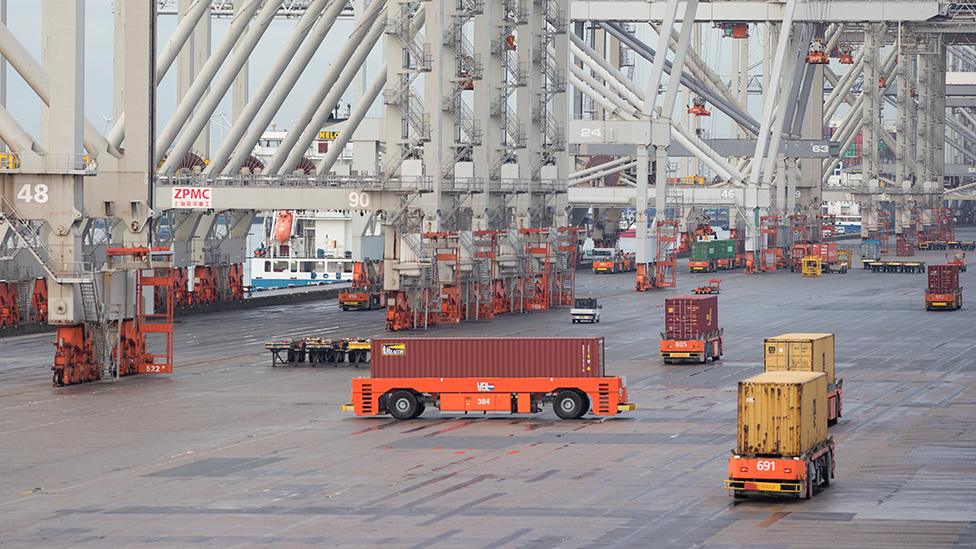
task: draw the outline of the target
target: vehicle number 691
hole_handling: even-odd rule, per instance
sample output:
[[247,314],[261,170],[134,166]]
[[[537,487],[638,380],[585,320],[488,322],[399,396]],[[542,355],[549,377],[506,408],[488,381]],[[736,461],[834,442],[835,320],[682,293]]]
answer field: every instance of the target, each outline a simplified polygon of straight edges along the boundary
[[775,471],[775,461],[765,460],[759,460],[756,465],[756,469],[759,471]]

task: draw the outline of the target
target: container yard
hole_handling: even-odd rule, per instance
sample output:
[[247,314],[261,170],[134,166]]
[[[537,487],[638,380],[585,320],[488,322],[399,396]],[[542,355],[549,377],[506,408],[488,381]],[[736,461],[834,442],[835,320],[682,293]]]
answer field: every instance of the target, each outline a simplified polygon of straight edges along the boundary
[[[371,377],[365,365],[272,368],[265,341],[298,337],[390,339],[383,329],[383,310],[344,314],[335,300],[189,316],[179,321],[174,374],[54,389],[50,386],[48,334],[0,339],[0,406],[4,411],[0,436],[5,472],[0,478],[0,538],[12,545],[348,544],[566,546],[631,544],[638,537],[678,546],[767,544],[833,545],[859,547],[970,546],[976,542],[973,464],[976,441],[976,368],[972,308],[945,315],[918,307],[925,277],[885,275],[857,268],[841,278],[802,279],[788,271],[757,276],[736,272],[722,274],[721,302],[725,357],[708,365],[664,366],[657,348],[668,293],[634,293],[629,279],[579,273],[577,292],[598,297],[605,313],[600,324],[571,324],[564,309],[516,316],[497,321],[443,326],[417,337],[555,337],[605,341],[600,361],[607,375],[623,377],[634,412],[561,421],[548,406],[535,415],[440,413],[429,408],[415,420],[359,417],[340,408],[350,401],[352,381]],[[835,476],[808,501],[785,495],[732,498],[724,485],[736,444],[738,384],[773,366],[766,340],[792,341],[784,364],[821,369],[831,348],[835,358],[835,378],[844,382],[843,417],[828,430],[836,451]],[[714,275],[684,275],[673,293],[684,294]],[[60,451],[48,451],[50,440],[71,441]],[[937,261],[942,252],[922,252],[919,259]],[[961,285],[973,284],[974,271],[960,274]]]
[[531,0],[152,0],[0,1],[0,547],[391,547],[395,548],[758,547],[976,547],[976,311],[964,305],[976,235],[976,3],[950,0]]

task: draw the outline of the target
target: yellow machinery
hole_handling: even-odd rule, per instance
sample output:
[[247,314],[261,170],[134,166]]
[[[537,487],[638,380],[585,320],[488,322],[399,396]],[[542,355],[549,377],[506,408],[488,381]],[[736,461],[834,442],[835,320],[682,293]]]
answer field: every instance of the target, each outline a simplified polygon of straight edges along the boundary
[[805,277],[818,277],[822,275],[822,259],[818,256],[805,256],[802,260],[802,275]]
[[0,153],[0,169],[19,169],[19,157],[14,153]]

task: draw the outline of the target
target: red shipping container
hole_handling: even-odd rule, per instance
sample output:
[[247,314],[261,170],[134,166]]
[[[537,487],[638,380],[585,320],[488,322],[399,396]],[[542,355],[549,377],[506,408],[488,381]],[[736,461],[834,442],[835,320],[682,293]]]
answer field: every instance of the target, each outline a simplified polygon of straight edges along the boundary
[[826,264],[832,264],[837,262],[837,252],[836,243],[823,243],[819,244],[812,244],[811,255],[818,256],[820,257],[822,262]]
[[930,265],[928,268],[928,293],[943,294],[955,293],[960,288],[959,283],[959,270],[958,266],[952,265]]
[[604,377],[604,341],[603,337],[571,338],[406,338],[371,339],[371,378],[489,378],[502,377],[515,378],[538,377]]
[[689,340],[700,339],[705,334],[718,331],[718,296],[686,296],[665,299],[665,338],[671,340]]

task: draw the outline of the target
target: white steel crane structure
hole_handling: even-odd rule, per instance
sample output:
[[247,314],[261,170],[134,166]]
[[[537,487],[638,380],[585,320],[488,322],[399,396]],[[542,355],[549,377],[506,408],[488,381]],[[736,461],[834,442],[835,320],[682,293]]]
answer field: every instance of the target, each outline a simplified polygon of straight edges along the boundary
[[[0,163],[0,261],[12,262],[14,248],[27,249],[37,275],[48,278],[50,323],[87,326],[96,365],[114,363],[112,337],[119,341],[123,320],[138,317],[136,272],[158,265],[161,253],[121,253],[141,247],[166,249],[165,260],[190,271],[241,261],[244,239],[256,211],[282,209],[359,210],[386,227],[385,283],[393,298],[387,325],[394,329],[560,305],[572,291],[571,264],[580,237],[569,224],[573,208],[636,208],[638,262],[647,266],[660,259],[659,228],[669,214],[687,219],[703,208],[727,208],[756,264],[788,216],[817,216],[824,199],[852,199],[860,203],[866,239],[881,230],[880,212],[893,203],[896,234],[932,223],[944,201],[976,198],[971,183],[944,192],[944,186],[972,180],[976,138],[976,83],[966,75],[975,65],[976,12],[970,4],[929,1],[581,0],[175,0],[115,3],[114,110],[112,127],[105,136],[84,119],[84,1],[42,0],[43,53],[37,61],[5,24],[0,26],[0,54],[36,93],[44,117],[37,137],[0,107],[0,138],[8,149]],[[270,158],[255,157],[255,148],[286,103],[301,106],[292,126]],[[860,137],[860,179],[845,187],[827,185],[842,155]],[[172,69],[177,75],[175,110],[164,120],[155,119],[160,83]],[[233,99],[229,129],[211,149],[210,122],[225,97]],[[698,45],[709,31],[729,36],[733,46],[711,59]],[[313,158],[307,153],[325,127],[339,131],[325,156]],[[257,52],[273,52],[256,87],[248,87],[248,71]],[[709,115],[728,123],[728,136],[709,136],[696,117]],[[157,18],[176,16],[176,26],[161,48],[155,46]],[[352,171],[338,170],[339,154],[354,140],[359,160]],[[760,62],[751,66],[749,29],[765,40]],[[267,48],[270,25],[289,25],[288,38]],[[678,178],[668,178],[671,158],[689,158]],[[336,106],[353,91],[348,117],[336,120]],[[310,89],[296,89],[302,74],[314,74],[318,82]],[[310,67],[317,52],[330,52],[328,67]],[[212,18],[227,18],[226,31],[212,37]],[[884,126],[882,113],[894,109],[896,134]],[[352,19],[349,34],[334,26],[343,17]],[[835,73],[831,58],[848,67]],[[682,175],[701,183],[683,186]],[[758,89],[762,105],[749,98]]]

